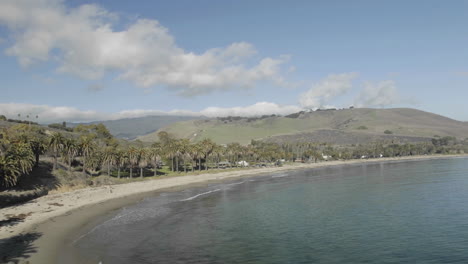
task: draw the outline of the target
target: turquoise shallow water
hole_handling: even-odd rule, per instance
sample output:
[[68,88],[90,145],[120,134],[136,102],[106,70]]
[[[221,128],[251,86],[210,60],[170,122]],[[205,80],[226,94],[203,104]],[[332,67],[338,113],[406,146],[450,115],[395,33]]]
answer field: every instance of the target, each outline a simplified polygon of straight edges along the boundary
[[85,232],[73,243],[73,247],[80,256],[80,263],[202,263],[468,263],[468,159],[446,159],[409,162],[385,163],[345,166],[292,172],[263,176],[172,193],[164,193],[120,210],[92,229]]

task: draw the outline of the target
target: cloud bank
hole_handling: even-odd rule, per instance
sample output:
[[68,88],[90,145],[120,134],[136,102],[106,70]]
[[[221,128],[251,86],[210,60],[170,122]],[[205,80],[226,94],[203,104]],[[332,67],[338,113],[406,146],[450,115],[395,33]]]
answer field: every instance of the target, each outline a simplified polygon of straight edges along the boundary
[[382,81],[377,83],[367,82],[364,83],[364,87],[358,96],[355,100],[355,106],[360,107],[384,107],[400,103],[402,100],[399,95],[394,81],[390,80]]
[[[116,113],[109,113],[94,111],[90,111],[80,110],[76,108],[63,106],[57,107],[45,105],[22,104],[16,103],[0,104],[0,114],[12,119],[18,119],[18,114],[22,115],[19,119],[26,120],[26,114],[32,117],[28,120],[41,123],[50,123],[66,121],[69,122],[86,122],[93,121],[112,120],[126,118],[134,118],[155,115],[174,115],[220,117],[227,116],[256,116],[276,114],[279,115],[285,115],[302,110],[299,106],[283,105],[267,102],[260,102],[249,106],[228,108],[216,107],[209,107],[200,111],[178,110],[167,111],[138,109],[121,111]],[[38,120],[34,117],[38,115]]]
[[252,87],[258,81],[268,81],[278,85],[288,85],[281,75],[283,65],[289,60],[289,56],[280,56],[276,58],[267,57],[259,59],[254,58],[257,52],[251,44],[244,42],[232,43],[226,47],[209,49],[199,54],[187,51],[177,45],[169,30],[155,20],[147,19],[139,19],[130,23],[121,30],[117,30],[119,23],[119,16],[95,4],[87,4],[68,9],[63,0],[1,0],[0,5],[0,23],[6,26],[12,33],[13,44],[5,51],[7,55],[14,56],[22,66],[26,67],[33,64],[52,61],[58,64],[57,71],[74,75],[91,80],[101,79],[107,72],[117,73],[119,79],[129,81],[140,87],[165,86],[184,96],[195,96],[221,90]]
[[336,97],[347,93],[352,87],[352,81],[358,77],[358,73],[353,73],[332,74],[323,79],[317,83],[313,84],[311,89],[300,95],[299,102],[302,107],[311,109],[320,108],[325,106],[330,103],[331,100]]

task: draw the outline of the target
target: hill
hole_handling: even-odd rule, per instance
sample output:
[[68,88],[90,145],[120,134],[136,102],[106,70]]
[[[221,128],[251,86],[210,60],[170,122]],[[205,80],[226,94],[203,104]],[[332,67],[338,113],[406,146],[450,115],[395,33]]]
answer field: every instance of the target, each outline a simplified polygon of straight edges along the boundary
[[[195,142],[205,138],[210,138],[216,142],[222,144],[236,142],[247,144],[253,139],[257,140],[280,141],[311,141],[335,143],[339,144],[362,143],[384,139],[408,142],[415,142],[426,141],[438,136],[451,136],[463,139],[468,137],[468,124],[435,114],[414,109],[403,108],[385,109],[355,108],[356,109],[330,110],[323,110],[308,112],[300,112],[283,117],[277,116],[266,116],[259,118],[252,118],[230,117],[205,120],[195,120],[173,123],[161,129],[182,138],[188,138]],[[143,141],[157,141],[157,131],[137,138]]]
[[72,123],[67,126],[73,127],[79,124],[96,124],[101,123],[105,125],[108,129],[111,134],[115,137],[125,139],[134,139],[139,136],[147,134],[158,130],[173,123],[190,120],[199,119],[204,119],[205,117],[200,116],[196,117],[192,116],[146,116],[148,117],[134,118],[129,118],[123,119],[102,121],[98,121],[87,123]]

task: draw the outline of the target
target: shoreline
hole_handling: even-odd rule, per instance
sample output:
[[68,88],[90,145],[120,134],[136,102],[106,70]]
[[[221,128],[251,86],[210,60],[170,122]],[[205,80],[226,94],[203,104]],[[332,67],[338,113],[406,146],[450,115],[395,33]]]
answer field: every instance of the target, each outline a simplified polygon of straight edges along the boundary
[[[92,187],[69,192],[44,196],[24,204],[1,209],[0,221],[6,220],[7,215],[17,215],[22,214],[27,215],[25,219],[11,225],[0,226],[0,248],[8,248],[22,243],[27,245],[26,252],[14,259],[15,263],[20,263],[24,260],[34,263],[54,263],[57,259],[57,250],[73,231],[95,223],[97,219],[127,205],[135,203],[144,198],[165,191],[176,191],[212,183],[284,171],[351,165],[387,162],[395,162],[455,158],[466,158],[468,155],[446,155],[412,156],[392,158],[381,158],[362,160],[332,161],[316,163],[303,163],[286,165],[282,167],[252,168],[195,175],[191,174],[179,176],[100,187]],[[32,235],[32,237],[28,243],[28,237]],[[0,257],[0,264],[4,260]]]

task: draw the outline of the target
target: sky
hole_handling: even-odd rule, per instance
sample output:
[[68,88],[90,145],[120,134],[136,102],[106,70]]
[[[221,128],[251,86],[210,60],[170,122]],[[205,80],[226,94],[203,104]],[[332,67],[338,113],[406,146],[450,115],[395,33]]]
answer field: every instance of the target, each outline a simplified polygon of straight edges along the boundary
[[209,0],[134,1],[102,0],[0,0],[0,113],[10,118],[25,118],[29,115],[41,123],[116,119],[159,114],[221,116],[233,115],[250,116],[270,114],[284,115],[306,109],[361,107],[385,108],[409,107],[439,114],[461,121],[468,121],[468,1],[370,1],[343,1]]

